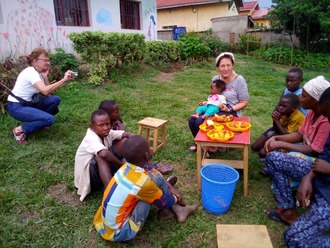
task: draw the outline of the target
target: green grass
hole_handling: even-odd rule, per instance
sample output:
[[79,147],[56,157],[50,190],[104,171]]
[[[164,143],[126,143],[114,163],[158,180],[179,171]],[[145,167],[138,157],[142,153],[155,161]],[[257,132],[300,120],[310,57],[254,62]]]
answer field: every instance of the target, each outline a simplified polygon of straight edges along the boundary
[[[115,78],[112,83],[101,87],[93,88],[81,82],[73,82],[56,92],[62,99],[56,123],[52,126],[49,132],[41,131],[29,136],[29,145],[17,145],[10,134],[11,129],[20,124],[6,114],[0,116],[0,183],[0,247],[162,247],[216,247],[216,224],[263,224],[267,226],[274,247],[285,247],[282,234],[286,227],[279,223],[274,223],[262,214],[263,209],[277,206],[268,179],[261,177],[258,172],[262,167],[255,153],[249,152],[249,195],[244,198],[242,178],[238,182],[232,204],[228,213],[223,215],[213,215],[203,211],[200,193],[197,189],[196,174],[196,155],[187,151],[188,146],[194,142],[187,125],[187,120],[194,111],[200,99],[205,99],[209,93],[209,84],[212,76],[217,73],[212,62],[186,67],[184,71],[175,73],[169,81],[157,81],[154,76],[161,76],[159,72],[153,69],[141,68],[133,75],[120,76],[114,74]],[[120,104],[122,116],[130,132],[137,132],[137,122],[147,116],[168,119],[167,146],[159,150],[154,156],[153,161],[172,164],[179,179],[177,185],[189,204],[198,203],[200,209],[183,224],[178,224],[174,221],[160,222],[156,221],[156,209],[152,208],[148,220],[141,233],[132,241],[119,244],[112,244],[99,238],[92,225],[94,215],[101,201],[102,193],[92,193],[83,203],[79,203],[73,183],[74,156],[88,126],[91,112],[96,109],[100,101],[106,99],[112,99]],[[244,115],[250,117],[252,125],[251,142],[255,139],[272,124],[270,114],[284,88],[284,79],[289,67],[280,66],[244,56],[237,56],[236,72],[245,76],[249,88],[250,98],[249,106],[244,110]],[[330,73],[304,69],[304,77],[306,81],[318,75],[323,75],[329,79]]]

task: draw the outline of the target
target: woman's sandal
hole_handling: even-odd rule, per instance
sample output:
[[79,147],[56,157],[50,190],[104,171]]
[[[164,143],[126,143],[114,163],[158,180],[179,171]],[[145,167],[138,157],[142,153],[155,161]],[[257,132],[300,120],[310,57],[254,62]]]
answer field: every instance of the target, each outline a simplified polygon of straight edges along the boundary
[[266,215],[272,220],[283,223],[287,225],[290,225],[290,223],[289,223],[281,218],[281,217],[283,210],[284,209],[278,208],[279,209],[273,208],[275,209],[270,209],[264,210],[264,214]]
[[189,151],[192,152],[196,152],[197,150],[197,145],[193,144],[195,145],[191,145],[189,148]]
[[269,177],[269,172],[267,170],[263,169],[261,170],[260,170],[259,174],[265,177]]

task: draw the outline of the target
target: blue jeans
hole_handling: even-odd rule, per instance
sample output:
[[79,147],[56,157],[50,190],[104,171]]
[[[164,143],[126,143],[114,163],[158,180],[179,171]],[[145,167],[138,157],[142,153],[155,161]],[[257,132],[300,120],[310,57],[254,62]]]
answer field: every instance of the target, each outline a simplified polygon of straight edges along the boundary
[[43,97],[41,101],[42,101],[42,108],[37,108],[25,106],[18,102],[7,102],[7,109],[10,115],[15,119],[19,121],[26,122],[21,125],[23,130],[24,134],[27,135],[45,127],[51,126],[55,121],[54,115],[58,114],[58,107],[61,100],[58,96],[53,95],[51,96]]

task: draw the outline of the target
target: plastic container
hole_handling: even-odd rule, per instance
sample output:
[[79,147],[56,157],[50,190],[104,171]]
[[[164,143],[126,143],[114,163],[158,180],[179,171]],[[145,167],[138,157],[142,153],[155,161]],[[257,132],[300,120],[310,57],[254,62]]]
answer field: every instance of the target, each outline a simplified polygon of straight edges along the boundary
[[202,202],[204,209],[209,212],[213,214],[223,214],[227,212],[231,204],[233,195],[236,187],[236,183],[239,178],[239,175],[237,171],[231,167],[223,164],[209,164],[202,167],[200,172],[202,180],[201,182]]

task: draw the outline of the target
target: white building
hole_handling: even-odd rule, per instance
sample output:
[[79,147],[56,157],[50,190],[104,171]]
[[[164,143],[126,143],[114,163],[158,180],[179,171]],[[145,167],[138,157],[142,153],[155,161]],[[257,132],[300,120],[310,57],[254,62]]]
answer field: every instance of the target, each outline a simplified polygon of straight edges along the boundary
[[146,35],[146,40],[157,40],[157,28],[156,24],[157,16],[156,0],[143,0],[139,1],[131,0],[0,0],[0,61],[4,61],[7,57],[16,58],[22,55],[27,55],[36,47],[41,46],[53,52],[55,48],[62,48],[67,52],[73,52],[72,43],[68,36],[71,32],[92,31],[138,33]]

